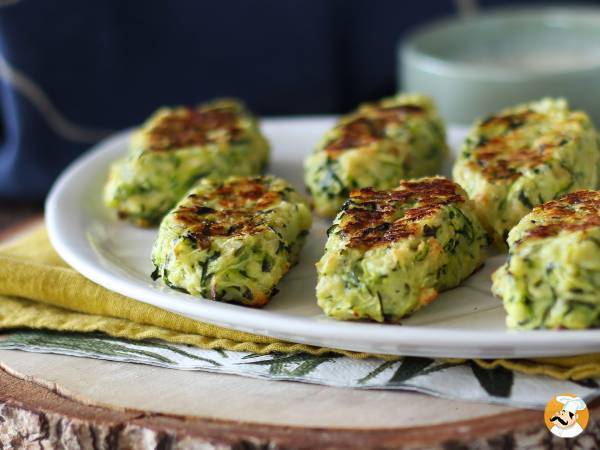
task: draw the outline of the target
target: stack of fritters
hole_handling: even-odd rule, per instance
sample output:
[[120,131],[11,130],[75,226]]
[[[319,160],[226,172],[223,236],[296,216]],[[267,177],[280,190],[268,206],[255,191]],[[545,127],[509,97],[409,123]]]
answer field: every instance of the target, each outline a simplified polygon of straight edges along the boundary
[[104,194],[105,203],[118,211],[119,215],[141,226],[156,225],[195,182],[204,178],[222,179],[232,175],[258,175],[268,163],[269,146],[259,129],[256,120],[239,101],[224,99],[210,102],[194,107],[160,108],[131,138],[129,153],[111,168]]
[[510,108],[476,123],[467,138],[453,170],[453,177],[465,190],[473,201],[480,219],[498,246],[504,249],[507,236],[512,227],[535,206],[579,189],[595,189],[599,178],[600,152],[597,133],[588,115],[580,111],[572,111],[563,99],[545,99],[540,101]]
[[447,153],[444,127],[430,98],[412,93],[384,99],[376,103],[362,105],[356,111],[341,118],[336,126],[325,135],[314,151],[305,161],[305,182],[312,196],[316,213],[330,218],[336,214],[353,189],[368,187],[379,189],[388,189],[396,187],[401,179],[438,174]]

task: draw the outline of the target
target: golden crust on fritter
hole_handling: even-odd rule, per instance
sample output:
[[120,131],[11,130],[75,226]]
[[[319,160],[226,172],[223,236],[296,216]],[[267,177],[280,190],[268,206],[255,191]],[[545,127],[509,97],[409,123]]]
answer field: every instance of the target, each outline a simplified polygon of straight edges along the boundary
[[368,103],[360,106],[357,112],[350,116],[336,127],[339,135],[331,140],[325,145],[324,149],[328,156],[335,158],[342,152],[351,149],[369,146],[372,143],[380,140],[384,138],[386,133],[386,127],[390,125],[399,125],[406,121],[408,115],[422,114],[426,111],[419,105],[408,104],[385,106],[379,103]]
[[[422,231],[422,227],[417,225],[420,220],[437,212],[442,206],[452,203],[462,202],[465,200],[458,185],[448,179],[440,177],[433,177],[414,181],[402,181],[399,188],[392,190],[376,190],[372,188],[368,188],[352,191],[349,199],[344,206],[344,218],[341,224],[341,230],[348,240],[348,247],[372,248],[376,246],[388,244],[418,233]],[[399,209],[408,202],[416,204],[408,209],[401,216],[397,218]]]
[[381,120],[373,120],[359,116],[352,120],[342,123],[336,127],[339,132],[339,136],[331,140],[325,145],[324,150],[330,157],[334,158],[344,151],[355,148],[367,146],[374,142],[381,140],[384,136],[384,127],[385,123]]
[[531,214],[536,218],[531,220],[539,224],[529,229],[519,243],[526,240],[546,238],[556,236],[562,231],[582,231],[591,228],[600,226],[600,191],[583,190],[568,194],[556,200],[550,201],[533,209]]
[[249,203],[255,203],[256,207],[260,209],[269,206],[279,198],[279,193],[271,190],[267,181],[269,178],[255,177],[248,177],[244,178],[237,178],[224,183],[218,188],[212,191],[202,195],[195,195],[194,198],[206,202],[217,202],[224,209],[237,209],[247,205]]
[[200,248],[206,248],[210,246],[210,240],[215,237],[227,237],[253,234],[264,229],[263,221],[260,216],[260,211],[267,209],[281,199],[281,192],[272,190],[264,179],[258,177],[254,178],[241,178],[225,183],[215,190],[202,194],[190,194],[183,203],[175,212],[175,219],[188,229],[188,236],[196,240]]
[[489,128],[493,126],[501,126],[511,130],[517,129],[524,125],[535,116],[541,115],[531,110],[523,110],[525,111],[492,115],[484,119],[481,124],[481,128]]
[[380,103],[367,103],[359,106],[359,113],[367,117],[381,119],[387,124],[401,124],[406,120],[407,116],[426,113],[423,106],[415,104],[406,104],[386,106]]
[[241,132],[239,125],[241,106],[233,102],[223,102],[215,105],[202,105],[196,108],[188,107],[180,107],[170,111],[156,119],[156,122],[150,124],[150,128],[145,133],[149,151],[169,151],[191,146],[200,146],[224,140],[224,132],[226,140],[234,141],[240,136]]
[[480,167],[483,174],[489,181],[512,181],[519,178],[523,169],[536,167],[550,160],[557,146],[562,145],[560,141],[555,142],[546,139],[533,145],[528,135],[537,124],[545,119],[543,114],[530,110],[520,112],[495,115],[484,120],[479,127],[481,135],[473,150],[473,159],[469,165]]

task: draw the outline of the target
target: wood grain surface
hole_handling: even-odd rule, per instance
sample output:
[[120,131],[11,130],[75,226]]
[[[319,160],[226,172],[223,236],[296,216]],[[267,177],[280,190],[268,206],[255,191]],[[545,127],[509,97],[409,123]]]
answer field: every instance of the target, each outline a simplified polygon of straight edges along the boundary
[[[543,424],[541,411],[520,410],[439,399],[405,392],[375,392],[339,389],[295,383],[255,380],[234,376],[178,371],[145,366],[55,355],[42,355],[2,350],[0,357],[4,368],[0,373],[0,447],[5,448],[40,448],[213,449],[290,449],[337,448],[468,449],[596,449],[600,440],[600,403],[591,404],[591,422],[585,434],[574,440],[562,440],[551,435]],[[307,398],[301,410],[312,402],[316,417],[329,413],[336,418],[319,425],[302,410],[292,426],[290,411],[302,395]],[[154,410],[145,408],[151,403],[143,396],[168,404]],[[236,395],[247,390],[249,399],[228,396],[227,391],[234,386]],[[372,418],[360,425],[360,410],[366,410]],[[191,400],[178,408],[182,393],[187,391]],[[204,399],[212,405],[210,411],[202,405]],[[229,406],[214,406],[228,398]],[[176,414],[165,412],[178,410],[188,414]],[[235,416],[230,411],[236,407],[239,411]],[[173,400],[168,400],[169,392],[173,393]]]

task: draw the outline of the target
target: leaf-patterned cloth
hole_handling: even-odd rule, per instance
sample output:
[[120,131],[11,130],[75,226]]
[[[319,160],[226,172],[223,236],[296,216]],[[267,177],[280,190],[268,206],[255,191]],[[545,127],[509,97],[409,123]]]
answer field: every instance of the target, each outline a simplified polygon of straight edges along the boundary
[[561,381],[543,376],[533,376],[511,371],[501,367],[486,370],[472,361],[450,362],[426,358],[408,357],[395,361],[386,361],[376,358],[356,359],[334,353],[327,353],[316,355],[304,352],[286,353],[275,352],[267,355],[218,349],[204,349],[178,344],[171,344],[154,340],[135,341],[126,339],[119,339],[96,333],[61,333],[45,331],[20,331],[4,335],[0,341],[0,349],[13,349],[34,352],[55,353],[125,362],[139,363],[184,370],[200,370],[276,380],[291,380],[339,387],[369,389],[412,390],[453,399],[490,402],[537,409],[543,409],[547,401],[558,392],[575,392],[587,402],[600,395],[600,380],[589,379],[583,382]]

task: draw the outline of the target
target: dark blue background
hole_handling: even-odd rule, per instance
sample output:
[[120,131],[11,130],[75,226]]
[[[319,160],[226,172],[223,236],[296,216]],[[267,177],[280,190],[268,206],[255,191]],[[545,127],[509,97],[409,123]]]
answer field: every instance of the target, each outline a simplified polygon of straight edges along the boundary
[[[35,85],[65,119],[79,127],[95,130],[108,129],[117,130],[140,122],[160,105],[193,103],[217,96],[237,96],[245,100],[253,111],[261,115],[335,113],[346,111],[360,102],[390,94],[395,90],[395,47],[399,38],[410,29],[432,19],[455,13],[455,3],[451,1],[349,0],[223,0],[216,1],[150,0],[19,0],[0,7],[0,53],[10,66]],[[69,137],[53,129],[39,106],[3,74],[0,84],[2,115],[2,142],[0,146],[0,198],[42,198],[59,171],[92,143],[93,139]],[[481,1],[483,7],[511,2]]]

